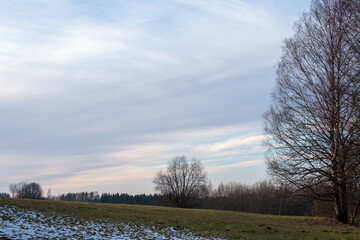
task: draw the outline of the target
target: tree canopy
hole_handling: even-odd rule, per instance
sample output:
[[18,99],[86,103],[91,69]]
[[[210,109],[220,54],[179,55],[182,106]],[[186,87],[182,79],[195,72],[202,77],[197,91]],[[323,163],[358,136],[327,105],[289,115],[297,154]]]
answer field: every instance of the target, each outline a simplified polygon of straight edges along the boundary
[[266,140],[268,165],[269,172],[279,180],[284,183],[301,190],[306,189],[313,197],[334,202],[338,221],[349,223],[351,213],[353,220],[356,216],[360,205],[359,198],[355,193],[359,191],[360,149],[360,110],[359,17],[359,0],[318,0],[313,2],[310,11],[304,14],[294,26],[295,34],[284,41],[283,54],[278,65],[276,87],[272,96],[272,104],[264,116],[265,122],[265,132],[270,137]]
[[204,169],[201,165],[200,160],[194,159],[188,161],[185,156],[177,156],[171,161],[169,163],[166,171],[159,171],[153,181],[155,185],[155,190],[161,194],[166,196],[171,203],[175,206],[184,208],[193,206],[196,202],[200,195],[202,193],[206,192],[207,185],[207,181],[206,174]]

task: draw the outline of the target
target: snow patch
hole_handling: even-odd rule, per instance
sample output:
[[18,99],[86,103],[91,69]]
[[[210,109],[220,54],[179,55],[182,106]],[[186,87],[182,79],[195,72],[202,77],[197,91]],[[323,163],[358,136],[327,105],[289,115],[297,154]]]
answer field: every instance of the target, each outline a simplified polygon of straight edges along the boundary
[[0,206],[0,237],[14,239],[19,239],[23,240],[30,239],[107,239],[121,239],[125,240],[140,239],[166,239],[179,240],[183,239],[206,240],[206,238],[194,236],[189,230],[177,230],[173,228],[167,228],[159,229],[154,226],[150,227],[142,225],[120,224],[109,223],[102,221],[87,221],[70,217],[55,215],[47,215],[33,211],[21,209],[13,207],[4,206]]

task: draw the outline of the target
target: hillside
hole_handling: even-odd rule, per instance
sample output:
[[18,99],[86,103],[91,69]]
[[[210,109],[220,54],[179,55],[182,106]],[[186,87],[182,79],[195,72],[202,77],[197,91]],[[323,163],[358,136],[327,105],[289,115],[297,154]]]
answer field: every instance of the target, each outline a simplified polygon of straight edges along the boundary
[[[178,231],[188,235],[183,236],[195,236],[212,238],[217,237],[231,239],[333,239],[360,239],[360,231],[357,227],[340,224],[325,218],[307,217],[274,216],[226,211],[183,209],[149,206],[113,204],[86,203],[38,200],[0,199],[0,205],[1,209],[15,209],[16,212],[33,211],[33,215],[38,215],[44,218],[48,216],[74,219],[71,224],[75,225],[83,221],[96,222],[113,226],[128,224],[132,226],[142,226],[136,231],[146,231],[143,229],[149,229],[169,236]],[[0,217],[5,218],[1,213]]]

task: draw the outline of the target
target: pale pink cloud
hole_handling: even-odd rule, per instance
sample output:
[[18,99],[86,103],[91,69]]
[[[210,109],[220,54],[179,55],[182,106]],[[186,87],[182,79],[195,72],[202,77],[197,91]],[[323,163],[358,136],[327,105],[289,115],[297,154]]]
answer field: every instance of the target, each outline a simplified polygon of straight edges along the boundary
[[204,144],[197,146],[196,150],[203,152],[217,152],[225,150],[239,147],[244,145],[259,144],[264,140],[265,136],[261,135],[257,136],[243,137],[232,138],[228,140],[219,142],[216,142],[212,144]]
[[212,173],[224,172],[225,171],[229,169],[245,167],[261,165],[265,163],[265,160],[253,160],[249,161],[239,162],[236,163],[224,165],[215,166],[209,167],[207,168],[207,172]]

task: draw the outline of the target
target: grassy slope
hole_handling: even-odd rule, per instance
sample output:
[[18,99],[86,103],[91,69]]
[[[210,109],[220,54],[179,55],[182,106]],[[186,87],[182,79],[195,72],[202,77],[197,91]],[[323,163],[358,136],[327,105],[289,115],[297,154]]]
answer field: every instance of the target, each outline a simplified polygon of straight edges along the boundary
[[7,205],[30,209],[47,213],[54,213],[91,220],[103,219],[113,222],[135,223],[148,225],[155,224],[159,226],[172,226],[179,229],[186,228],[201,236],[212,236],[216,235],[232,239],[284,239],[288,240],[293,239],[360,239],[360,229],[355,227],[341,224],[323,218],[307,217],[297,217],[277,216],[254,214],[225,211],[183,209],[149,206],[110,204],[88,203],[53,201],[22,200],[12,199],[0,199],[0,205]]

